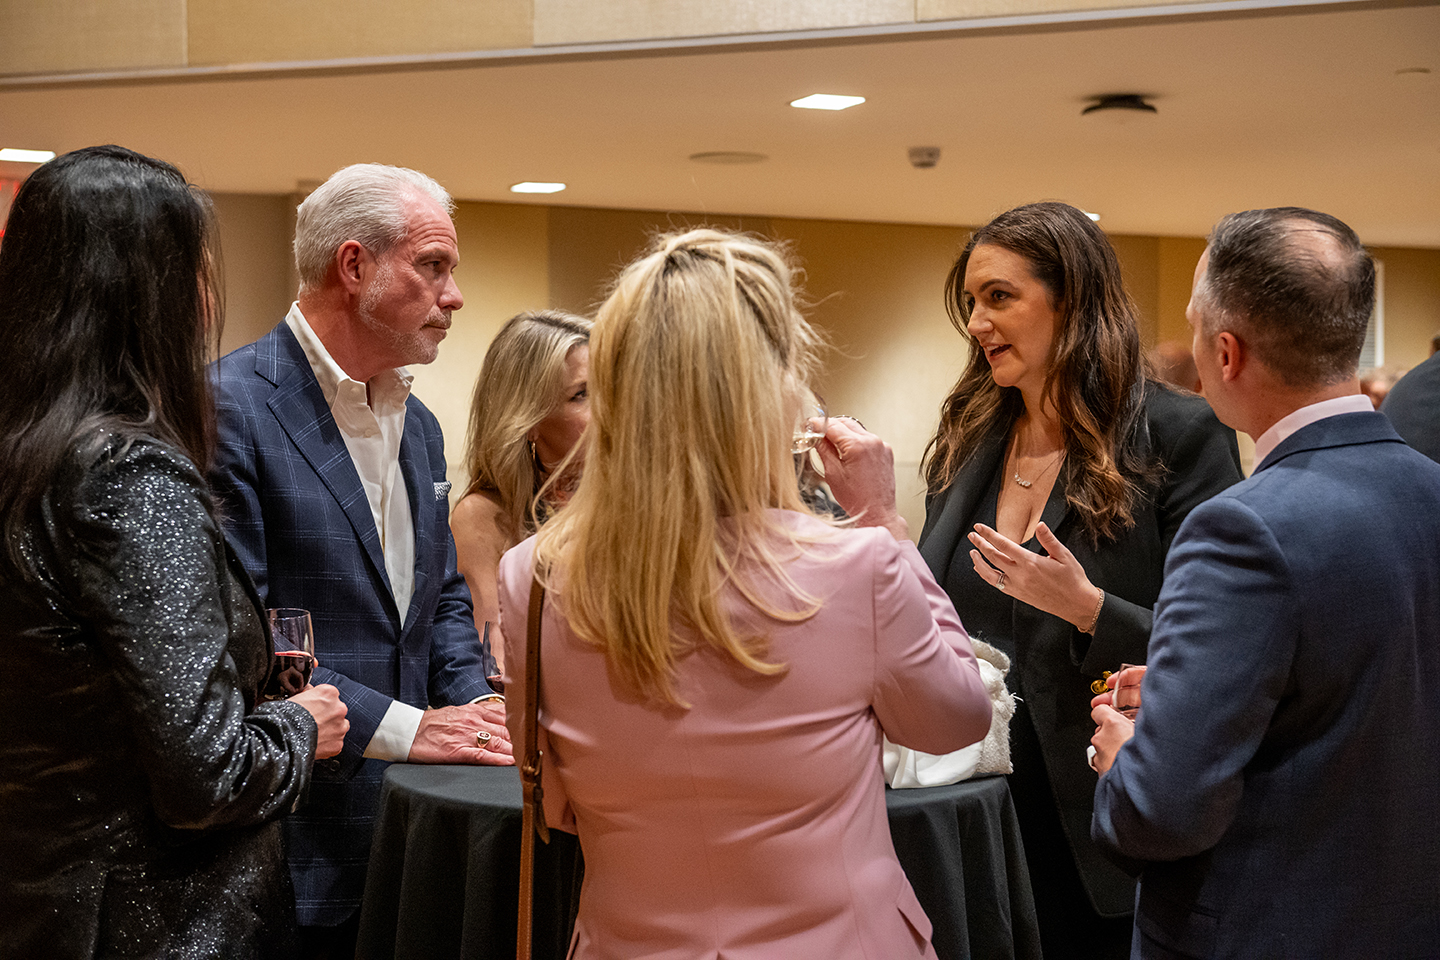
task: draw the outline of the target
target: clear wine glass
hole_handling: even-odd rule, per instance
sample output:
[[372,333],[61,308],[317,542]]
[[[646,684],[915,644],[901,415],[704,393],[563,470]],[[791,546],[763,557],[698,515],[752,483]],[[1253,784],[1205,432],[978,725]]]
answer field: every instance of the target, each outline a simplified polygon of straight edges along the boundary
[[269,700],[285,699],[301,691],[307,686],[316,663],[312,620],[309,611],[297,608],[275,608],[266,610],[273,641],[274,662],[264,695]]
[[824,436],[828,418],[823,400],[806,386],[801,390],[800,407],[794,424],[792,440],[792,454],[805,454],[812,450]]
[[1115,687],[1113,688],[1112,701],[1114,708],[1132,720],[1140,708],[1141,694],[1141,684],[1146,667],[1125,663],[1121,666]]

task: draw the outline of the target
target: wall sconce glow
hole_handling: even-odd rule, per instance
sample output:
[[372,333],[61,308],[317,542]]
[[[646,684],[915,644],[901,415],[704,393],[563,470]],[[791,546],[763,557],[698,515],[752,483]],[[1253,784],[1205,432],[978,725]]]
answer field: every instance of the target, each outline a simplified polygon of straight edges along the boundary
[[42,164],[53,159],[56,155],[53,151],[33,150],[10,148],[0,149],[0,161]]
[[837,111],[846,109],[865,102],[865,97],[822,94],[814,94],[790,102],[790,106],[799,108]]
[[538,182],[526,181],[514,184],[510,188],[511,192],[525,194],[551,194],[566,190],[566,184],[557,182]]
[[1095,222],[1098,222],[1101,218],[1101,214],[1085,211],[1081,211],[1090,219]]

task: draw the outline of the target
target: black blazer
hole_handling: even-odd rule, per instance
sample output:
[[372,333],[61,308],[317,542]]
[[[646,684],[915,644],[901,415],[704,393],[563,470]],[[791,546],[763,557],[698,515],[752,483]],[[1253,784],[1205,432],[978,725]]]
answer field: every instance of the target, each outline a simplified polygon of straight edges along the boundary
[[[1146,383],[1140,438],[1165,466],[1167,472],[1135,512],[1135,525],[1115,539],[1092,546],[1077,515],[1070,510],[1064,496],[1069,467],[1062,471],[1041,518],[1081,563],[1091,581],[1107,593],[1094,636],[1079,632],[1067,621],[1017,602],[1012,634],[1017,652],[1013,668],[1025,693],[1068,842],[1093,907],[1103,916],[1123,916],[1134,909],[1134,881],[1103,857],[1089,838],[1096,774],[1088,767],[1086,750],[1095,726],[1090,718],[1090,682],[1123,663],[1144,663],[1166,553],[1182,521],[1193,507],[1243,478],[1234,433],[1219,422],[1203,398],[1154,383]],[[986,439],[949,487],[930,497],[919,545],[922,556],[943,586],[952,560],[969,564],[968,550],[955,557],[997,472],[1002,469],[1008,428]],[[963,623],[967,597],[951,596]]]
[[1440,463],[1440,353],[1436,353],[1428,360],[1411,370],[1391,390],[1379,409],[1391,420],[1395,429],[1408,445]]
[[315,722],[298,703],[257,703],[272,660],[257,596],[220,536],[204,480],[185,455],[156,439],[109,437],[102,448],[78,454],[60,471],[23,543],[29,578],[0,576],[0,653],[7,667],[0,675],[0,959],[114,957],[143,947],[146,956],[219,955],[235,960],[289,956],[294,948],[294,899],[285,865],[279,823],[309,783],[316,738]]

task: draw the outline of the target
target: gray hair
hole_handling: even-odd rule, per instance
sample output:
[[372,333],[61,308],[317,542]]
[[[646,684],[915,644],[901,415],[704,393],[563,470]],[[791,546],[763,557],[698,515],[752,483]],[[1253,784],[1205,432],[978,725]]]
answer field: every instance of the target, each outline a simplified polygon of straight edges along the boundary
[[370,163],[349,165],[335,173],[298,206],[294,252],[302,292],[320,288],[338,248],[347,241],[356,240],[377,257],[403,241],[409,231],[404,202],[416,195],[433,200],[453,217],[455,205],[448,192],[431,178],[413,169]]
[[1202,310],[1202,328],[1208,336],[1228,328],[1246,340],[1262,362],[1288,384],[1296,387],[1331,384],[1355,376],[1374,302],[1376,273],[1374,263],[1352,229],[1337,218],[1305,208],[1283,207],[1232,214],[1219,221],[1209,239],[1208,264],[1196,297]]

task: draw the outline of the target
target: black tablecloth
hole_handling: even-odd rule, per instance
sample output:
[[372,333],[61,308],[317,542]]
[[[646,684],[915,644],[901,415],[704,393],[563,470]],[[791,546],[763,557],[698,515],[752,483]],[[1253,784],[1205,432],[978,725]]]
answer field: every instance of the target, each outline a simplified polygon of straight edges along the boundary
[[[395,764],[386,773],[370,860],[360,924],[358,960],[451,960],[513,960],[515,955],[522,793],[517,768]],[[568,948],[572,904],[578,902],[580,874],[579,846],[575,835],[552,829],[548,845],[537,840],[533,960],[563,960]]]
[[934,927],[932,942],[940,960],[1009,960],[1039,960],[1042,953],[1022,841],[1008,786],[1004,777],[987,777],[947,786],[886,791],[887,811],[896,854]]
[[[358,956],[360,960],[454,958],[469,960],[508,960],[514,956],[521,801],[518,774],[514,768],[396,765],[387,771],[362,908]],[[896,852],[934,928],[934,946],[941,960],[968,958],[1039,958],[1039,938],[1017,823],[1005,780],[996,776],[943,787],[885,792]],[[564,958],[582,871],[575,836],[551,830],[551,845],[537,843],[534,960]]]

